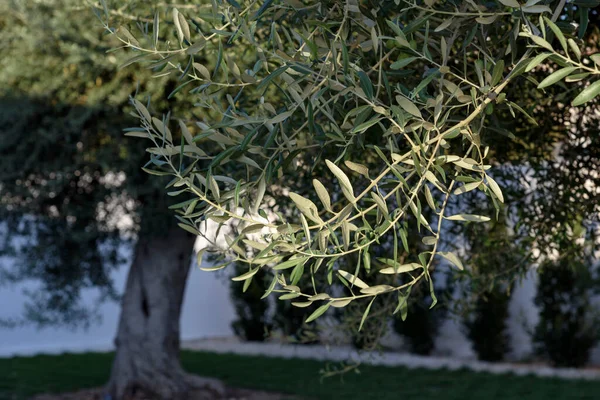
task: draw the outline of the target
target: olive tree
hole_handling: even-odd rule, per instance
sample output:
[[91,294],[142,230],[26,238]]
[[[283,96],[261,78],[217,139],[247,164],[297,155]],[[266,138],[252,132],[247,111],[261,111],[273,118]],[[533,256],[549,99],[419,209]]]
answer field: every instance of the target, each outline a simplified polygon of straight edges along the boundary
[[[106,29],[118,38],[131,57],[127,64],[152,69],[159,75],[177,75],[182,83],[172,92],[175,98],[195,99],[195,119],[153,114],[143,99],[131,99],[139,125],[126,134],[148,141],[149,162],[143,168],[149,174],[172,177],[165,190],[181,201],[172,207],[181,229],[202,236],[209,221],[228,228],[224,246],[210,248],[221,260],[210,271],[235,263],[247,265],[245,272],[233,278],[248,287],[258,272],[268,270],[272,277],[266,294],[277,293],[297,307],[318,306],[306,321],[313,321],[330,309],[360,304],[363,310],[361,327],[379,298],[395,300],[394,312],[406,317],[408,295],[416,284],[429,288],[433,307],[437,301],[430,272],[440,260],[463,270],[460,257],[443,244],[444,223],[485,223],[495,216],[459,211],[455,201],[467,192],[479,192],[479,201],[488,202],[499,212],[505,200],[500,183],[495,180],[487,156],[493,151],[481,137],[497,116],[532,119],[509,88],[542,73],[537,91],[566,80],[578,93],[570,105],[579,106],[593,100],[600,92],[599,54],[583,54],[580,37],[585,34],[589,2],[539,1],[498,0],[479,4],[473,1],[400,0],[388,1],[213,1],[190,13],[183,7],[168,7],[136,24],[114,26],[110,8],[103,1],[96,10]],[[374,286],[359,278],[362,270],[379,275]],[[416,231],[421,243],[411,249],[407,235]],[[330,290],[314,283],[317,277],[325,277]],[[579,31],[573,31],[572,19],[578,17]],[[159,28],[165,23],[170,27],[166,37]],[[383,245],[388,255],[379,256]]]

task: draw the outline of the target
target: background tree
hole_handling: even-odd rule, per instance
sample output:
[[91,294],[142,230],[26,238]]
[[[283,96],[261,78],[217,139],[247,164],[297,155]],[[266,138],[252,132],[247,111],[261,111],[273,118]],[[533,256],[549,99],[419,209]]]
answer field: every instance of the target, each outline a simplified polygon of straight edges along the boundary
[[[173,203],[163,191],[166,180],[151,177],[140,169],[145,147],[141,141],[123,136],[122,130],[135,122],[128,114],[130,94],[151,98],[154,111],[171,109],[182,117],[191,116],[192,105],[184,97],[176,103],[169,96],[177,86],[176,79],[152,77],[159,71],[136,71],[120,68],[126,60],[123,53],[106,53],[117,42],[106,36],[89,3],[75,0],[33,2],[18,0],[0,3],[1,50],[4,55],[0,61],[0,187],[0,217],[6,230],[3,252],[13,256],[14,263],[2,271],[2,283],[33,279],[42,286],[32,293],[24,318],[42,325],[56,323],[76,325],[90,323],[91,310],[81,303],[81,294],[87,287],[100,289],[99,301],[118,298],[118,292],[113,286],[111,272],[125,263],[122,250],[127,242],[133,247],[131,265],[122,301],[122,312],[116,339],[117,351],[109,391],[116,400],[138,387],[164,398],[179,398],[193,386],[209,382],[187,377],[179,363],[179,317],[195,237],[178,228],[167,207]],[[153,15],[152,3],[132,2],[121,6],[114,17],[134,22],[139,19],[128,12]],[[174,26],[163,24],[164,35]],[[26,247],[19,243],[20,237],[27,241]],[[132,223],[121,224],[128,217]]]

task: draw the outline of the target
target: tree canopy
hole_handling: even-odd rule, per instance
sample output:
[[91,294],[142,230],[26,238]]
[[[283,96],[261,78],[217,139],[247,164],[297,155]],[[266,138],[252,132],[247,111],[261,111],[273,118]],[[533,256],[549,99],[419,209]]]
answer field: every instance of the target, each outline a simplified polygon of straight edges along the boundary
[[[143,101],[132,99],[140,125],[127,134],[149,140],[147,173],[172,176],[167,192],[182,199],[174,208],[181,228],[200,235],[207,220],[235,227],[232,234],[225,235],[228,250],[222,251],[223,263],[211,269],[223,268],[232,261],[247,263],[247,272],[232,279],[249,283],[257,272],[268,267],[274,275],[267,293],[278,292],[298,307],[320,304],[307,321],[314,320],[331,307],[343,307],[356,300],[367,300],[363,322],[377,297],[396,296],[396,311],[404,314],[411,287],[422,282],[431,288],[432,306],[437,302],[430,272],[439,259],[463,271],[461,257],[442,241],[447,225],[485,223],[495,216],[485,204],[499,212],[504,206],[502,167],[496,173],[488,159],[510,157],[498,135],[520,139],[520,126],[503,122],[510,119],[540,125],[551,121],[537,121],[535,111],[543,92],[564,81],[575,94],[550,96],[546,102],[556,102],[561,108],[585,106],[599,95],[600,54],[588,54],[583,42],[593,2],[531,1],[500,0],[479,5],[471,1],[302,2],[213,1],[194,14],[173,8],[168,19],[157,12],[152,20],[131,29],[113,26],[106,3],[96,11],[109,30],[132,52],[130,61],[166,74],[178,74],[181,83],[174,92],[193,99],[202,117],[193,119],[154,116]],[[560,232],[570,244],[587,232],[582,228],[598,211],[586,198],[584,209],[571,209],[562,216]],[[534,223],[540,212],[525,212],[517,224],[537,236],[536,250],[543,253],[554,250],[543,245],[556,228]],[[594,144],[595,140],[572,130],[564,135],[565,143]],[[326,275],[328,284],[341,283],[345,290],[323,290],[314,283],[316,274]],[[558,159],[552,180],[572,179],[571,170]],[[546,141],[537,160],[545,164],[556,142]],[[380,277],[373,286],[358,277],[362,270]],[[163,38],[158,29],[163,23],[172,24],[171,35]],[[533,183],[537,186],[555,185],[539,174]],[[421,240],[418,246],[409,247],[408,232]],[[535,90],[520,94],[514,87],[530,87],[532,81]],[[532,193],[528,206],[543,208]],[[598,180],[589,170],[581,179]],[[512,168],[525,170],[526,166],[513,163]],[[551,201],[562,201],[559,193]]]

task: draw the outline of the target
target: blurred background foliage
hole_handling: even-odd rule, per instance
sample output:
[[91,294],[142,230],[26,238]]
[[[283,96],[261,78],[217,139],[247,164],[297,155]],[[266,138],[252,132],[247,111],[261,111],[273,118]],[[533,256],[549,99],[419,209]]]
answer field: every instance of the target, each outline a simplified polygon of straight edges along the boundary
[[[123,129],[134,123],[129,116],[129,95],[149,99],[156,113],[171,111],[183,117],[191,115],[192,104],[184,99],[174,103],[167,97],[177,84],[176,77],[155,78],[152,71],[120,68],[127,57],[120,52],[106,52],[117,44],[103,29],[88,3],[75,0],[29,1],[9,0],[0,3],[0,50],[4,55],[0,60],[0,219],[3,224],[1,254],[10,255],[14,263],[0,270],[0,282],[5,283],[32,279],[42,287],[32,292],[25,319],[40,324],[66,323],[74,326],[88,323],[93,314],[93,307],[81,303],[81,292],[87,288],[100,288],[100,301],[117,296],[109,274],[125,262],[120,244],[139,235],[159,235],[174,223],[167,209],[168,201],[161,190],[165,182],[159,179],[152,179],[139,168],[144,162],[145,144],[123,136]],[[131,3],[140,13],[151,12],[154,2]]]

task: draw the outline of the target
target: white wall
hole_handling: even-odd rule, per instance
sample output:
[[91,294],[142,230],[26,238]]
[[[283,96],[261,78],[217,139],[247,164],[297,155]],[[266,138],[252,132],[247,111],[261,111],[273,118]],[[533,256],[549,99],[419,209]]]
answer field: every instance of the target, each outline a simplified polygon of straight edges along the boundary
[[[105,350],[112,349],[120,311],[117,303],[111,302],[102,305],[100,309],[101,322],[94,324],[87,330],[80,329],[73,331],[66,327],[47,328],[39,330],[31,326],[27,326],[10,329],[0,328],[0,356],[36,354],[40,352],[51,353],[66,351]],[[230,325],[234,317],[234,310],[229,299],[229,291],[227,282],[216,274],[200,271],[194,264],[188,280],[181,319],[181,335],[183,340],[206,337],[229,336],[233,334]],[[18,317],[22,312],[26,298],[23,289],[34,289],[35,285],[28,283],[19,285],[0,288],[0,318]],[[128,266],[114,274],[115,286],[122,290],[125,285]],[[97,292],[91,290],[84,293],[84,302],[92,305]]]

